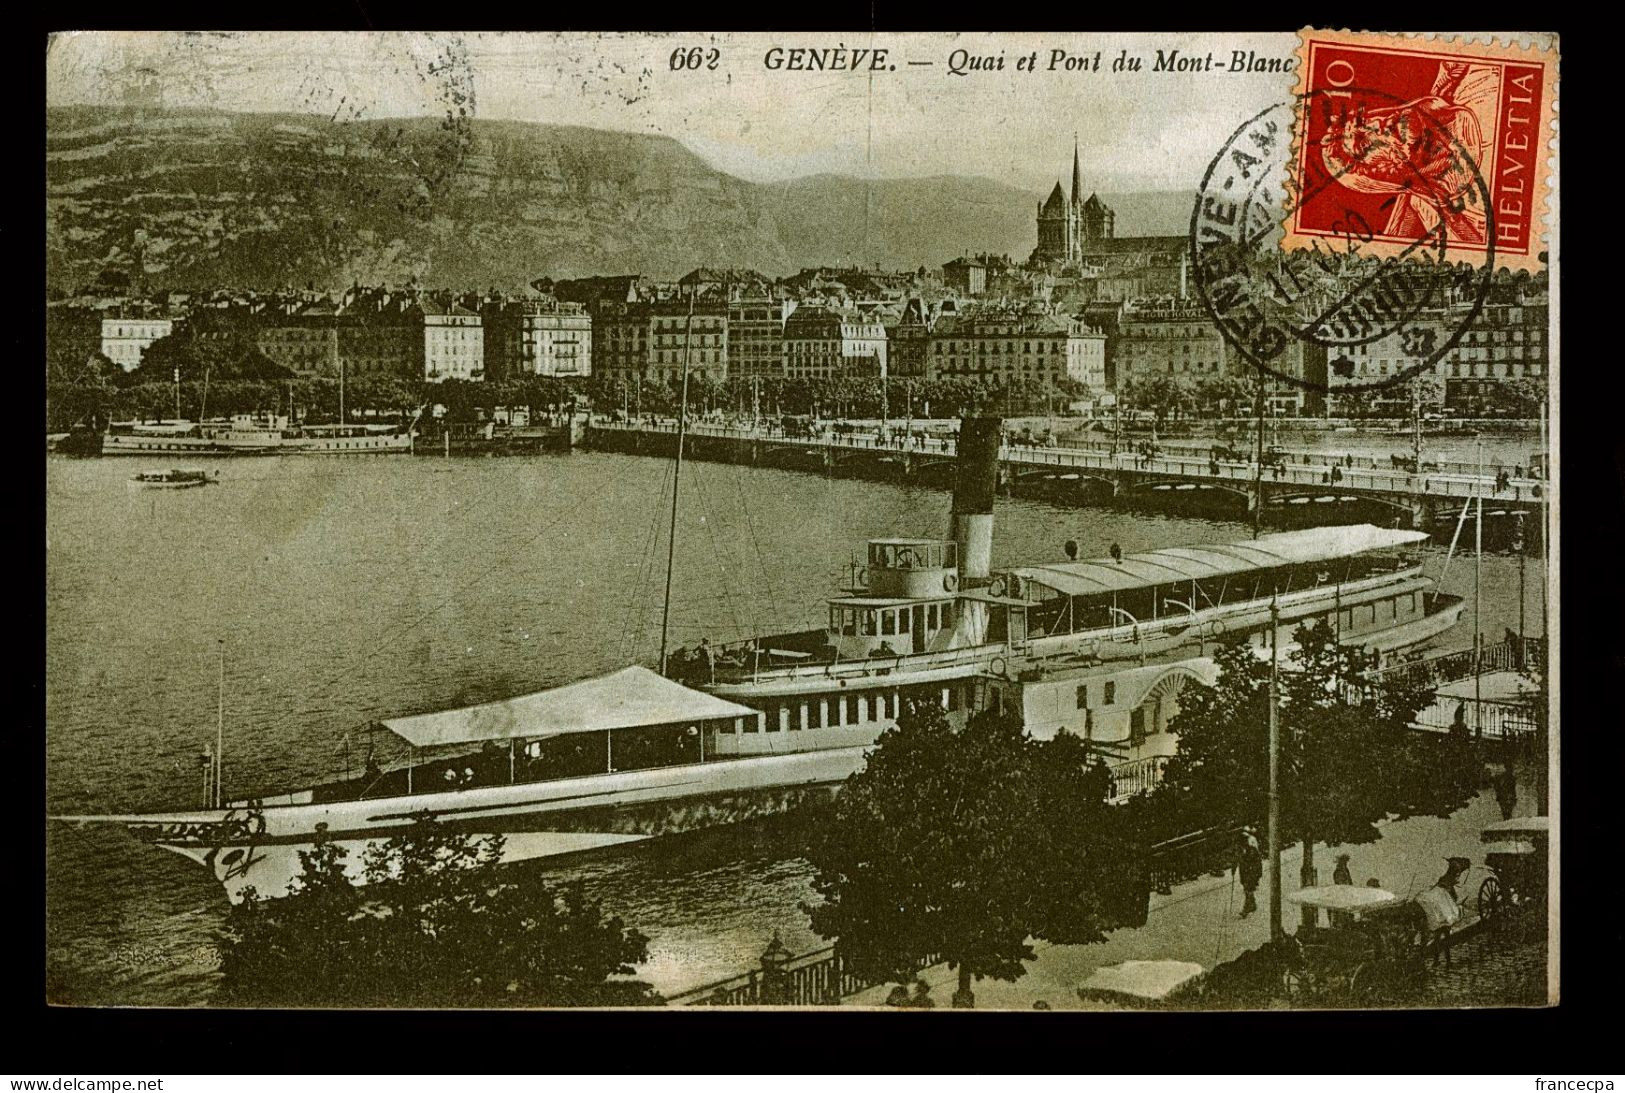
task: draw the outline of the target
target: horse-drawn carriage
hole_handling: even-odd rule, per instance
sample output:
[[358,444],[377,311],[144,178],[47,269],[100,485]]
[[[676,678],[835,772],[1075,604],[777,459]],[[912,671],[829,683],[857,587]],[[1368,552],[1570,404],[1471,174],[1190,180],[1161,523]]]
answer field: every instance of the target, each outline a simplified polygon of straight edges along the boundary
[[1426,913],[1416,903],[1379,888],[1333,885],[1305,888],[1288,897],[1301,905],[1327,911],[1332,924],[1328,927],[1302,927],[1289,940],[1283,983],[1287,997],[1324,1004],[1377,1004],[1402,1000],[1420,987],[1425,974],[1428,931]]
[[1492,824],[1482,831],[1481,837],[1486,846],[1485,864],[1493,873],[1480,884],[1477,898],[1477,909],[1479,918],[1492,921],[1514,908],[1544,901],[1547,883],[1549,818],[1542,816],[1517,818]]

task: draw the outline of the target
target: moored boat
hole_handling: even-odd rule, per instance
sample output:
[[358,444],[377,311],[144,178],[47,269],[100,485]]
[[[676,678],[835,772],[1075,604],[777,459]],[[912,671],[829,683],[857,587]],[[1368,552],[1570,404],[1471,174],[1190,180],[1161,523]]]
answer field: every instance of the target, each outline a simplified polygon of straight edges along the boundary
[[141,472],[132,477],[131,482],[137,485],[150,488],[169,488],[173,489],[198,487],[218,481],[218,472],[210,472],[198,469],[177,469],[172,470]]
[[201,422],[179,421],[156,423],[125,422],[113,423],[101,441],[101,455],[148,455],[160,453],[184,453],[200,456],[306,454],[328,455],[409,453],[413,446],[414,422],[406,425],[301,425],[280,414],[237,414],[228,419]]
[[377,724],[399,757],[369,762],[366,773],[272,795],[226,797],[214,777],[206,808],[158,813],[60,817],[73,823],[118,823],[141,839],[208,865],[235,901],[248,889],[280,895],[299,870],[299,855],[322,831],[348,850],[347,867],[358,877],[364,850],[425,816],[459,831],[504,834],[506,861],[573,853],[763,816],[829,791],[862,766],[868,751],[910,702],[939,703],[954,727],[982,708],[1019,711],[1034,737],[1073,731],[1110,762],[1122,794],[1153,784],[1176,743],[1168,730],[1184,686],[1215,679],[1214,644],[1245,641],[1265,656],[1274,611],[1283,647],[1299,625],[1317,620],[1334,627],[1339,640],[1390,655],[1431,641],[1457,622],[1463,601],[1440,593],[1406,551],[1427,534],[1362,525],[1281,533],[1227,544],[1177,547],[1089,560],[1076,557],[997,569],[991,565],[998,419],[970,418],[959,431],[957,476],[948,537],[874,539],[838,594],[827,599],[827,626],[710,648],[706,643],[665,660],[663,674],[639,666],[509,700],[387,719]]

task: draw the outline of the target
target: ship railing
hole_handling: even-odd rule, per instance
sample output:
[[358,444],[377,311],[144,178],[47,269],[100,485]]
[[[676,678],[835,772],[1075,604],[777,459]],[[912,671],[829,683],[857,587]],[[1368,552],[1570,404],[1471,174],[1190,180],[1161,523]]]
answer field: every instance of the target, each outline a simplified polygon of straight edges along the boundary
[[816,664],[754,669],[748,666],[732,671],[718,670],[715,682],[758,682],[770,680],[826,678],[835,679],[849,679],[891,675],[895,673],[929,671],[941,668],[953,668],[1010,655],[1011,647],[1007,642],[965,647],[953,650],[822,661]]
[[1449,732],[1455,723],[1456,710],[1459,705],[1468,731],[1474,739],[1506,740],[1516,742],[1532,739],[1538,728],[1536,711],[1531,701],[1446,696],[1439,696],[1433,704],[1420,711],[1412,723],[1414,728],[1435,732]]
[[1457,681],[1487,672],[1508,671],[1518,672],[1541,668],[1545,662],[1545,638],[1520,638],[1515,635],[1500,642],[1482,646],[1476,651],[1468,649],[1415,660],[1402,661],[1379,669],[1372,673],[1373,677],[1386,683],[1415,686],[1433,686]]
[[1112,765],[1108,768],[1112,779],[1112,792],[1108,800],[1112,803],[1120,803],[1140,793],[1149,791],[1161,783],[1170,756],[1153,756]]

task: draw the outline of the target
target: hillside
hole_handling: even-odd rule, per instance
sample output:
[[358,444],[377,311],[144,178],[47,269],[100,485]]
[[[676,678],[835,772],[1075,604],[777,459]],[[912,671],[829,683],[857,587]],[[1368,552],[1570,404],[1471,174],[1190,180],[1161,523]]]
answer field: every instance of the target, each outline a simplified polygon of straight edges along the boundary
[[[534,278],[638,271],[657,277],[676,276],[698,265],[743,266],[779,275],[817,264],[937,265],[961,252],[987,251],[1024,259],[1034,244],[1034,194],[984,178],[944,177],[874,181],[824,175],[773,185],[751,183],[718,171],[671,138],[529,123],[424,119],[340,123],[319,117],[67,107],[48,111],[47,275],[50,288],[68,289],[88,283],[106,269],[132,270],[142,231],[148,287],[339,285],[415,278],[427,285],[515,288]],[[1179,232],[1190,200],[1178,194],[1101,195],[1119,209],[1118,234]]]

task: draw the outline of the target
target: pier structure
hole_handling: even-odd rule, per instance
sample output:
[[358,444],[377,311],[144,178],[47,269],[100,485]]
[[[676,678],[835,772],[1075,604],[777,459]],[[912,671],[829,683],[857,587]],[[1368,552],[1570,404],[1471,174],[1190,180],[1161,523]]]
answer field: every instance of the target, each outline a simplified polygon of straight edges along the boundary
[[[998,489],[1004,493],[1064,494],[1080,502],[1167,502],[1182,507],[1253,513],[1262,505],[1266,513],[1284,516],[1301,513],[1321,522],[1330,508],[1381,509],[1387,525],[1431,531],[1455,522],[1469,501],[1482,495],[1485,520],[1509,525],[1524,516],[1531,531],[1538,526],[1546,483],[1540,478],[1455,469],[1418,473],[1382,467],[1280,460],[1266,463],[1261,475],[1256,463],[1205,457],[1190,451],[1105,451],[1004,443],[998,449]],[[947,485],[957,452],[956,439],[942,436],[884,437],[868,431],[801,436],[723,425],[689,423],[684,457],[893,481]],[[671,457],[676,443],[675,426],[664,423],[594,423],[587,429],[586,448]]]

